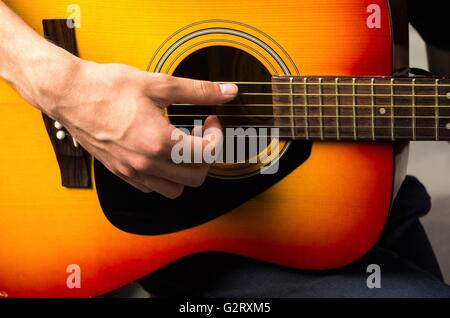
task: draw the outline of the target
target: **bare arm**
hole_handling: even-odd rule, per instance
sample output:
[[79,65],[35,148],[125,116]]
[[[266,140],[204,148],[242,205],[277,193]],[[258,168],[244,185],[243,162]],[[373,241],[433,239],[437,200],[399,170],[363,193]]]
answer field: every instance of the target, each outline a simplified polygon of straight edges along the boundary
[[[80,59],[40,37],[0,0],[0,76],[9,82],[30,103],[54,119],[62,123],[80,144],[114,173],[135,187],[145,192],[155,191],[171,198],[181,195],[184,186],[198,186],[202,184],[209,168],[206,164],[198,165],[174,164],[170,157],[172,146],[171,135],[175,127],[169,124],[164,116],[163,107],[173,103],[220,104],[233,99],[238,91],[235,85],[219,85],[209,82],[177,78],[165,75],[147,73],[126,65],[114,64],[99,64]],[[205,124],[205,129],[212,127],[221,128],[217,118],[209,117]]]

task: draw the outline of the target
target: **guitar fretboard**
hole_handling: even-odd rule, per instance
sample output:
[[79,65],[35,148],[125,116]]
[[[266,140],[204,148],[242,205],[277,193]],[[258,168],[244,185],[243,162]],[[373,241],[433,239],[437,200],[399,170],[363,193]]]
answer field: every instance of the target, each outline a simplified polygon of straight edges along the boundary
[[367,77],[302,77],[274,76],[272,88],[273,100],[273,109],[276,126],[280,128],[280,135],[288,138],[304,140],[356,140],[360,141],[381,140],[450,140],[450,79],[421,78],[419,77],[403,78]]

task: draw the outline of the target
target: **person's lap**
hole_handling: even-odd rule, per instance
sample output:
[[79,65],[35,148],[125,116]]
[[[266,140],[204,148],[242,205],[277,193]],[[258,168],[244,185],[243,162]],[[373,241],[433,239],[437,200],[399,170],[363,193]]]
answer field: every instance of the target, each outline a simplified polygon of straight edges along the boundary
[[[450,297],[450,287],[443,283],[439,267],[429,242],[418,218],[426,214],[430,208],[430,199],[424,187],[414,178],[408,177],[403,185],[395,204],[389,221],[382,236],[376,246],[360,260],[344,268],[330,271],[305,271],[287,268],[243,257],[216,253],[207,253],[191,256],[172,264],[141,280],[141,285],[148,291],[158,297],[184,296],[189,297]],[[371,264],[380,265],[381,275],[381,288],[368,288],[367,281],[369,274],[366,267]]]

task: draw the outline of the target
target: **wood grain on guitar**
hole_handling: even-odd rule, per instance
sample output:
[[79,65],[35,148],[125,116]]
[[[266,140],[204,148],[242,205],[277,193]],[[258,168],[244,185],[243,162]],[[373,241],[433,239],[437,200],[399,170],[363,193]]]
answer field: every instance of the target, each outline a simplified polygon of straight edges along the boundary
[[[91,188],[92,186],[90,167],[91,159],[89,154],[71,138],[63,138],[64,134],[61,134],[62,130],[55,126],[55,121],[43,113],[43,119],[55,153],[60,169],[62,185],[67,188]],[[46,39],[63,48],[74,55],[78,54],[74,29],[68,27],[66,19],[54,19],[50,20],[43,20],[43,26]],[[59,136],[56,135],[60,132]]]

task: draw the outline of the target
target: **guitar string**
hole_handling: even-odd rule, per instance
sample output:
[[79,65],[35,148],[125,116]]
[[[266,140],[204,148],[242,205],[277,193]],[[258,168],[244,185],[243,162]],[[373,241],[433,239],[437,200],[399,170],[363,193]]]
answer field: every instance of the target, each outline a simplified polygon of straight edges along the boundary
[[[279,135],[275,138],[287,139],[298,138],[304,140],[318,140],[322,139],[343,140],[355,140],[354,134],[352,134],[347,136],[341,131],[338,139],[337,134],[333,135],[313,136],[303,136],[299,134],[293,135]],[[375,139],[392,141],[392,136],[390,133],[385,135],[365,136],[357,136],[357,140],[373,140],[373,136]],[[435,140],[435,136],[434,134],[431,136],[416,136],[415,138],[411,138],[408,136],[394,136],[394,140]],[[235,135],[232,137],[245,138],[269,138],[273,139],[276,136],[258,135],[247,135],[249,134],[243,136]],[[195,125],[179,125],[174,127],[180,128],[195,127]],[[439,140],[450,140],[450,137],[441,136],[439,136]],[[299,128],[306,129],[306,126],[293,126],[289,128]],[[269,126],[248,126],[251,127],[255,127],[274,128]],[[225,126],[226,129],[232,127],[237,128],[233,126]],[[435,130],[435,127],[424,127],[431,129]],[[311,127],[314,128],[321,128],[316,126]],[[353,130],[355,127],[348,127]],[[391,127],[386,128],[391,130]],[[407,128],[406,126],[401,128]]]
[[[374,142],[395,141],[450,141],[450,139],[441,138],[437,140],[433,136],[425,137],[417,137],[414,139],[407,136],[405,137],[397,136],[392,139],[390,135],[388,136],[375,135],[375,141],[372,136],[368,137],[358,137],[355,139],[353,135],[346,136],[342,136],[338,138],[334,135],[327,135],[325,134],[322,138],[318,136],[307,137],[299,135],[293,136],[286,135],[284,136],[277,136],[276,139],[288,139],[303,140],[322,141],[370,141]],[[275,136],[244,136],[247,138],[270,138],[275,139]],[[235,136],[238,137],[243,138],[243,136]]]
[[[281,115],[249,114],[196,114],[176,114],[170,115],[169,113],[169,118],[182,117],[195,117],[199,116],[203,117],[208,116],[224,117],[243,118],[253,117],[262,118],[324,118],[368,118],[391,119],[386,116],[364,116],[366,115],[348,116],[325,115],[319,116],[321,115]],[[394,119],[436,119],[436,116],[398,116],[396,115]],[[438,119],[450,119],[450,116],[439,116]]]
[[[189,104],[172,104],[167,107],[173,108],[178,107],[193,107],[191,106],[200,107],[260,107],[301,107],[305,108],[306,107],[317,107],[342,108],[348,107],[367,108],[373,108],[371,107],[380,108],[384,108],[388,109],[392,108],[392,105],[354,105],[356,106],[350,105],[330,105],[326,104],[322,105],[318,104],[310,104],[306,105],[302,104],[292,104],[294,105],[288,104],[227,104],[209,105]],[[436,107],[435,105],[394,105],[393,108],[430,108],[435,109]],[[450,105],[443,105],[436,106],[442,108],[450,108]]]
[[[303,85],[301,86],[308,85],[315,86],[322,85],[320,86],[328,85],[336,87],[336,85],[340,86],[384,86],[388,87],[395,86],[406,86],[412,88],[413,84],[403,83],[394,83],[396,84],[388,83],[385,84],[381,83],[373,83],[375,84],[367,83],[345,83],[341,82],[336,84],[335,78],[323,78],[324,80],[329,79],[334,81],[329,83],[325,82],[319,83],[321,82],[306,82],[308,83],[300,82],[292,82],[294,83],[286,82],[213,82],[219,84],[225,84],[248,85]],[[425,84],[416,84],[416,87],[436,87],[436,84],[429,84],[423,83]],[[438,84],[438,88],[445,87],[450,87],[450,84]],[[346,78],[348,80],[352,78]]]
[[[308,136],[299,134],[291,135],[285,135],[271,136],[256,134],[258,135],[253,135],[247,134],[243,136],[233,135],[233,137],[244,138],[275,138],[288,139],[297,138],[305,140],[318,140],[322,139],[345,140],[356,140],[353,133],[354,127],[344,126],[340,128],[349,129],[353,131],[347,136],[345,136],[345,132],[341,130],[340,131],[339,139],[337,136],[337,132],[333,135],[329,135],[325,134],[322,136],[311,136],[312,131],[308,131]],[[394,140],[435,140],[436,137],[435,134],[428,136],[416,136],[414,139],[409,136],[400,136],[396,134],[394,137]],[[367,140],[373,140],[374,136],[376,139],[387,140],[392,141],[392,135],[393,134],[389,133],[384,135],[376,135],[364,136],[358,135],[356,138],[360,140],[362,139]],[[247,126],[241,126],[240,128],[247,128],[245,127],[254,128],[275,128],[279,127],[284,128],[299,128],[303,129],[310,128],[324,128],[319,126]],[[175,127],[179,128],[196,127],[195,125],[176,125]],[[440,135],[438,140],[450,140],[450,136],[444,136]],[[228,125],[223,128],[238,128],[238,127]],[[434,130],[436,127],[423,127],[423,129],[430,129]],[[413,127],[398,127],[404,129],[410,129]],[[365,128],[360,126],[360,129],[372,129],[372,127]],[[390,126],[385,128],[390,130],[392,128]],[[383,127],[377,127],[378,130]],[[421,130],[422,128],[416,128]]]
[[[306,98],[308,96],[314,96],[318,97],[325,96],[336,97],[345,96],[354,97],[358,96],[365,97],[389,97],[434,98],[444,97],[450,98],[448,93],[445,95],[435,94],[431,95],[405,94],[325,94],[316,94],[268,93],[253,93],[246,92],[238,94],[241,96],[302,96]],[[341,86],[350,86],[354,87],[363,86],[406,86],[411,87],[411,84],[401,83],[393,83],[389,84],[377,83],[328,83],[324,82],[320,83],[309,82],[288,83],[266,82],[217,82],[225,84],[228,83],[232,84],[243,85],[308,85],[312,86],[317,85],[324,86],[328,85],[334,88]],[[314,107],[328,107],[332,108],[351,107],[355,107],[355,105],[287,105],[265,104],[228,104],[221,107],[231,106],[248,107],[303,107],[307,108]],[[354,118],[355,116],[314,116],[281,115],[277,116],[289,118],[295,117],[300,118]],[[357,128],[354,126],[341,126],[340,129],[392,129],[392,126],[360,126]],[[450,106],[438,105],[440,106],[400,105],[395,105],[394,108],[412,108],[416,109],[421,108],[450,108]],[[276,126],[270,125],[264,126],[244,125],[239,127],[244,127],[289,128],[296,128],[307,129],[307,126]],[[215,115],[219,117],[274,117],[276,116],[270,115]],[[437,116],[396,116],[396,118],[405,118],[412,119],[423,118],[435,119]],[[392,105],[385,105],[367,106],[357,105],[358,108],[371,108],[375,107],[382,108],[392,108]],[[395,129],[434,129],[437,127],[395,127]],[[436,84],[415,84],[416,87],[436,87]],[[331,129],[337,128],[322,126],[312,126],[308,125],[308,128]],[[372,119],[374,116],[356,116],[358,118],[365,118]],[[195,125],[180,125],[177,127],[195,127]],[[439,88],[450,86],[446,84],[439,84]],[[170,105],[173,106],[189,106],[189,104]],[[377,138],[384,138],[388,139],[388,136],[374,136]],[[169,115],[169,117],[180,117],[180,113],[176,115]],[[323,136],[323,138],[334,138],[337,136]],[[205,115],[185,115],[188,116],[207,116]],[[384,116],[375,116],[377,118],[387,118]],[[228,125],[224,128],[237,126]],[[450,118],[441,116],[438,118]],[[286,136],[284,137],[292,138],[292,136]],[[441,129],[448,129],[445,126]],[[421,139],[427,137],[418,137]]]
[[[304,129],[309,128],[314,128],[337,129],[336,127],[326,126],[313,126],[309,125],[307,126],[297,125],[291,126],[293,125],[225,125],[224,128],[300,128]],[[347,129],[373,129],[371,128],[380,129],[391,129],[391,126],[360,126],[356,127],[352,126],[340,126],[340,128]],[[175,127],[198,127],[200,126],[190,124],[188,125],[176,124]],[[422,127],[416,127],[416,129],[434,129],[437,127],[431,127],[426,126]],[[395,127],[395,129],[411,129],[414,127],[408,126],[401,127]],[[443,130],[448,128],[442,127]]]
[[333,93],[327,94],[316,94],[310,93],[306,94],[302,93],[297,93],[293,94],[289,93],[273,93],[251,92],[253,93],[247,92],[242,93],[238,93],[239,96],[313,96],[317,97],[321,96],[340,97],[359,97],[357,96],[366,97],[405,97],[418,98],[416,97],[425,98],[429,98],[444,97],[448,99],[448,95],[441,95],[437,94],[433,95],[413,95],[407,94],[409,95],[403,94],[331,94]]

